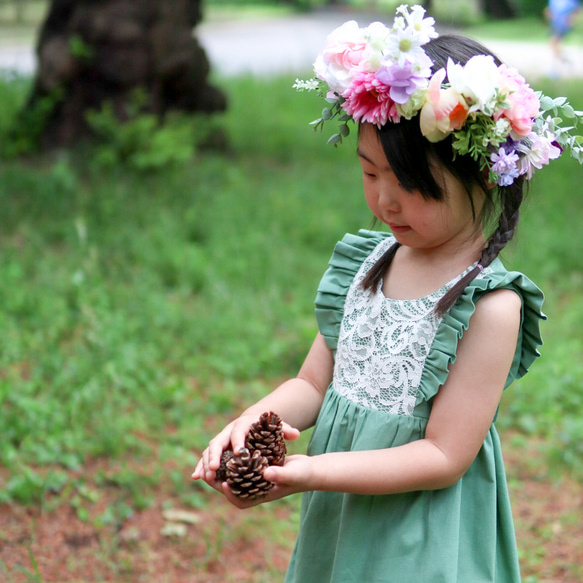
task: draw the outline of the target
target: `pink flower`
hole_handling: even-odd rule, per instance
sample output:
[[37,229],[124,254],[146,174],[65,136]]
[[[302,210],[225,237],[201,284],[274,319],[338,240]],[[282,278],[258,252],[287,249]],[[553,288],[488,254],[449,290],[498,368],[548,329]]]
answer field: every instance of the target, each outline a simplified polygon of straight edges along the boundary
[[543,165],[548,165],[550,161],[558,158],[561,153],[561,149],[554,144],[555,136],[547,131],[544,135],[539,135],[532,131],[527,137],[526,142],[530,142],[529,146],[517,148],[526,154],[520,159],[519,166],[520,174],[526,174],[527,179],[531,178],[535,169],[541,169]]
[[502,117],[506,118],[510,123],[513,131],[516,137],[525,137],[530,133],[533,124],[533,120],[538,114],[540,110],[540,103],[535,93],[516,69],[501,65],[499,68],[501,85],[500,90],[501,93],[507,93],[506,102],[510,108],[501,108],[495,112],[494,117],[496,121]]
[[461,128],[467,119],[469,107],[464,98],[452,87],[445,89],[440,88],[445,76],[445,70],[442,68],[435,73],[429,83],[427,100],[420,112],[420,128],[423,135],[431,142],[438,142],[442,140],[453,131]]
[[376,125],[380,128],[389,121],[396,123],[401,120],[395,103],[389,94],[390,88],[376,78],[374,73],[359,72],[355,74],[353,82],[349,89],[343,95],[346,100],[342,105],[343,109],[357,122],[368,122]]
[[328,36],[326,46],[313,65],[317,76],[328,84],[334,92],[341,94],[350,86],[355,71],[363,59],[367,46],[367,42],[363,32],[354,21],[350,21],[335,30]]

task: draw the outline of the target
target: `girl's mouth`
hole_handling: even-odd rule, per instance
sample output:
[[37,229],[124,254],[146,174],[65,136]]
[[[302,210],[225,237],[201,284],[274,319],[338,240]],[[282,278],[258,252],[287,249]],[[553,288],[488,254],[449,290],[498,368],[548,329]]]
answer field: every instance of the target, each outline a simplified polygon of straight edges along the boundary
[[406,225],[397,225],[389,223],[388,224],[389,227],[393,233],[394,234],[403,233],[410,230],[410,227]]

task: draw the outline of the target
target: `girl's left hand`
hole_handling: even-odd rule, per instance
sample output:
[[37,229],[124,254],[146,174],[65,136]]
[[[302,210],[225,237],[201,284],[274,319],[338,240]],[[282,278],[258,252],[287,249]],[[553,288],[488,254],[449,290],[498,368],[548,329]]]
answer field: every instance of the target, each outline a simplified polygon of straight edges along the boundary
[[263,503],[272,501],[297,493],[310,490],[310,481],[313,470],[313,458],[305,455],[293,455],[287,457],[283,466],[271,466],[264,471],[264,478],[275,483],[275,485],[266,496],[255,500],[246,500],[236,497],[231,491],[227,483],[223,482],[220,486],[222,492],[230,503],[240,509],[246,509]]

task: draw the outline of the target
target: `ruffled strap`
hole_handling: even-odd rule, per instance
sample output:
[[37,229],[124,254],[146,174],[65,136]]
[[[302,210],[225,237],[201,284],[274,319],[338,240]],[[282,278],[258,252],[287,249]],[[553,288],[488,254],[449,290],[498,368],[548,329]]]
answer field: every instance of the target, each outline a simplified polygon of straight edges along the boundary
[[319,284],[315,301],[316,309],[315,311],[319,329],[325,340],[327,345],[332,351],[336,351],[346,296],[353,280],[364,261],[381,242],[391,235],[388,233],[364,230],[359,230],[358,235],[346,234],[343,239],[336,244],[328,267]]
[[538,349],[542,344],[540,329],[540,321],[546,319],[546,315],[542,312],[543,293],[529,278],[518,272],[508,272],[497,258],[491,265],[491,272],[481,278],[476,279],[468,285],[456,303],[444,317],[437,330],[434,341],[427,357],[420,384],[417,399],[417,404],[428,401],[436,395],[439,389],[445,382],[449,373],[449,365],[455,361],[458,343],[469,326],[469,321],[475,310],[477,301],[485,294],[496,289],[510,289],[518,293],[522,301],[522,311],[521,324],[517,346],[511,368],[506,383],[505,388],[518,378],[524,376],[535,359],[540,356]]

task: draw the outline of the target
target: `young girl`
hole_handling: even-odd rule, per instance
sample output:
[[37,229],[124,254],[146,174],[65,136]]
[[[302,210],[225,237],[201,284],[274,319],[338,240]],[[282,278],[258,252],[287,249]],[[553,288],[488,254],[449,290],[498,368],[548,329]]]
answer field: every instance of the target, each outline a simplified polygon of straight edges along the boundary
[[[323,89],[329,105],[316,125],[339,115],[340,130],[330,141],[338,144],[346,134],[348,117],[359,124],[357,155],[362,168],[365,200],[377,219],[388,226],[391,233],[367,231],[345,236],[337,245],[316,296],[318,334],[297,377],[287,381],[232,422],[211,441],[194,471],[193,478],[204,480],[240,509],[303,491],[301,527],[285,582],[290,583],[358,583],[403,582],[512,583],[520,581],[515,539],[499,439],[493,424],[503,389],[526,372],[539,353],[542,293],[525,275],[507,271],[496,257],[515,233],[525,182],[535,169],[559,155],[558,144],[576,146],[572,138],[541,112],[541,100],[515,71],[505,68],[480,44],[459,36],[438,37],[422,8],[402,6],[390,30],[377,22],[362,30],[352,21],[333,32],[315,65],[317,80],[296,83],[298,88]],[[231,445],[235,453],[244,446],[249,428],[265,410],[280,414],[288,441],[315,424],[308,455],[289,455],[283,467],[266,468],[263,476],[276,485],[263,500],[243,502],[215,478],[222,451]]]

